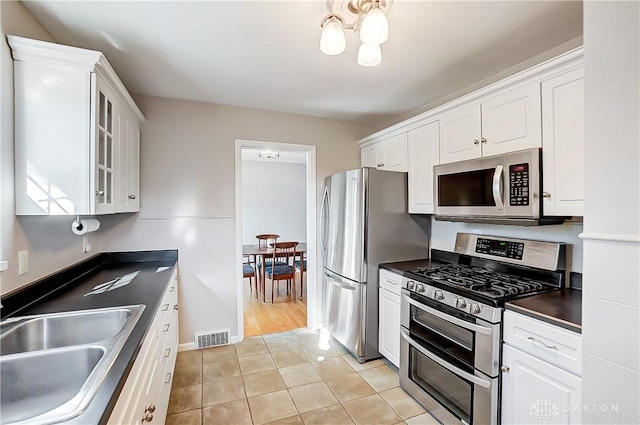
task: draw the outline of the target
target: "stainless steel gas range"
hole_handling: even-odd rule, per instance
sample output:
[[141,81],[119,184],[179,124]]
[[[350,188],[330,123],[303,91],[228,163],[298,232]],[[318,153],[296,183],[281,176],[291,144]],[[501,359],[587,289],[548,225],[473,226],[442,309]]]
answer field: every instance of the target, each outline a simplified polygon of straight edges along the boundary
[[500,372],[503,303],[512,299],[560,289],[564,284],[565,245],[561,243],[524,240],[463,233],[458,233],[454,253],[433,249],[430,266],[404,272],[401,302],[400,386],[419,401],[444,423],[483,424],[500,424]]

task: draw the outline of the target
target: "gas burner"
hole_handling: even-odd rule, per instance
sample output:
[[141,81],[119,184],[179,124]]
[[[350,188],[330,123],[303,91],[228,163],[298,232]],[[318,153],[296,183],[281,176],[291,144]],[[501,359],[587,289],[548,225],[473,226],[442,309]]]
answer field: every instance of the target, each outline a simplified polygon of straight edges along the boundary
[[416,279],[425,283],[434,282],[439,282],[444,285],[459,288],[482,297],[497,300],[502,300],[512,297],[536,292],[552,288],[549,284],[536,281],[531,279],[476,266],[470,266],[454,263],[415,269],[409,272],[416,275]]

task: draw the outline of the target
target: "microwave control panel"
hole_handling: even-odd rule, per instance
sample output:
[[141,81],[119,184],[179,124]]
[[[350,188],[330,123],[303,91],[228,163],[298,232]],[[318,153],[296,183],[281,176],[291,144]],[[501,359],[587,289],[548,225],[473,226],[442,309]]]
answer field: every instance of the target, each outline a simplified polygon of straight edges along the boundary
[[523,163],[521,164],[517,164],[509,165],[509,193],[510,191],[509,205],[514,206],[529,206],[529,163]]
[[523,260],[524,243],[518,242],[499,240],[484,238],[478,238],[476,244],[475,252],[485,254],[501,257],[505,257],[518,260]]

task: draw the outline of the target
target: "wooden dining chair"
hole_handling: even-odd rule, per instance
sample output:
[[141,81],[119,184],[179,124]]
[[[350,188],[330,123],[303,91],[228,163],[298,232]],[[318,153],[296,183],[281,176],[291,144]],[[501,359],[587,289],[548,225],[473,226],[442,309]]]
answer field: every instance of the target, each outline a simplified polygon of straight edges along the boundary
[[300,254],[300,259],[295,261],[295,265],[296,269],[300,272],[300,297],[302,300],[303,296],[303,292],[304,278],[303,274],[305,273],[307,269],[307,265],[306,252],[304,254]]
[[[280,235],[274,234],[259,234],[255,236],[258,240],[258,250],[267,250],[275,243],[276,243]],[[271,266],[271,261],[267,257],[269,256],[261,255],[261,262],[257,263],[258,273],[258,278],[260,282],[260,286],[264,289],[265,282],[264,267],[268,267]],[[282,265],[281,262],[275,264]]]
[[248,277],[249,281],[249,286],[251,294],[253,292],[253,286],[252,279],[256,280],[255,281],[256,295],[256,299],[260,298],[259,297],[258,282],[256,270],[250,256],[245,256],[243,259],[243,279]]
[[[274,286],[278,285],[278,290],[280,281],[285,280],[291,284],[291,293],[294,302],[296,298],[295,269],[296,248],[299,242],[277,242],[272,245],[272,251],[269,255],[265,255],[265,259],[270,259],[270,266],[265,266],[265,277],[271,279],[271,292],[272,304],[274,301]],[[263,301],[266,301],[266,293],[264,283],[263,286]]]

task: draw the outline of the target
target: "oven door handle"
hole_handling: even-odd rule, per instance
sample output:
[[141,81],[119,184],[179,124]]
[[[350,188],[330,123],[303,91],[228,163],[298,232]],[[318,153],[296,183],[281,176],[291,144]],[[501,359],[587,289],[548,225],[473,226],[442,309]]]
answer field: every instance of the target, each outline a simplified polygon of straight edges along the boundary
[[490,328],[467,322],[427,306],[412,299],[403,292],[403,297],[408,303],[441,319],[452,323],[463,328],[476,332],[488,335],[492,335],[493,330]]
[[430,359],[446,369],[467,380],[475,384],[485,388],[491,388],[491,382],[466,372],[424,349],[420,344],[409,336],[407,331],[401,328],[401,335],[411,346]]

